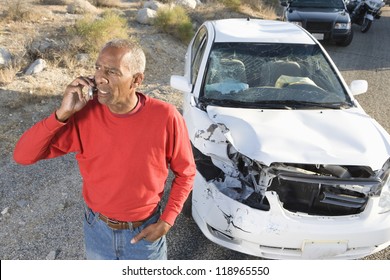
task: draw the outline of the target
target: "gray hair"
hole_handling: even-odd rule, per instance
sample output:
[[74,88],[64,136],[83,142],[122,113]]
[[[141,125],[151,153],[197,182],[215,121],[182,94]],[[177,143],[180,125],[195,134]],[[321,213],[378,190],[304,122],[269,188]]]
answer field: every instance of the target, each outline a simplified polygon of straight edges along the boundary
[[129,55],[126,56],[126,60],[125,63],[126,63],[129,70],[133,73],[144,73],[146,64],[146,59],[145,54],[140,45],[132,41],[125,39],[113,39],[105,44],[103,48],[103,49],[108,47],[121,48],[126,49]]

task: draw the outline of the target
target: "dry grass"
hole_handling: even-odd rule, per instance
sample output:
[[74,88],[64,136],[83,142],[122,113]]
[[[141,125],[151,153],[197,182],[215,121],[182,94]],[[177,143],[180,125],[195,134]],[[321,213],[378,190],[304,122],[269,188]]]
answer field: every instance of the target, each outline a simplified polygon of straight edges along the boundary
[[120,6],[122,5],[120,0],[91,0],[90,3],[97,7],[114,8],[122,7]]
[[228,8],[229,9],[236,12],[240,12],[240,8],[242,4],[241,1],[242,0],[221,0],[222,4]]
[[104,43],[114,38],[129,38],[127,23],[126,19],[113,11],[108,10],[101,17],[97,18],[92,15],[86,15],[73,26],[68,29],[68,32],[71,38],[71,43],[82,51],[92,54],[96,54],[100,49]]
[[183,7],[179,6],[171,6],[173,7],[161,8],[157,11],[157,16],[154,21],[154,25],[159,29],[164,32],[172,35],[180,40],[184,43],[188,43],[191,39],[194,33],[192,23],[186,11]]
[[4,9],[2,19],[2,21],[8,22],[11,21],[16,21],[35,22],[40,21],[44,15],[42,13],[39,9],[37,9],[32,5],[22,0],[8,0],[3,8]]
[[[204,5],[198,6],[194,11],[190,11],[190,16],[193,22],[198,26],[206,20],[210,20],[228,18],[241,18],[246,17],[268,19],[277,19],[278,9],[278,0],[241,0],[239,9],[232,9],[227,6],[223,3],[224,0],[210,0]],[[276,1],[277,5],[271,4]],[[266,4],[266,2],[273,2],[270,4]]]
[[64,5],[68,4],[69,0],[39,0],[38,3],[40,3],[42,5]]
[[246,15],[252,17],[268,19],[276,19],[278,11],[280,8],[279,0],[208,0],[206,6],[213,7],[219,7],[219,10],[225,10],[226,15],[225,18],[230,17],[229,12],[234,12],[239,14],[242,16]]
[[3,86],[8,84],[12,82],[21,68],[20,65],[16,65],[16,63],[12,62],[11,64],[4,67],[5,68],[0,69],[0,86]]

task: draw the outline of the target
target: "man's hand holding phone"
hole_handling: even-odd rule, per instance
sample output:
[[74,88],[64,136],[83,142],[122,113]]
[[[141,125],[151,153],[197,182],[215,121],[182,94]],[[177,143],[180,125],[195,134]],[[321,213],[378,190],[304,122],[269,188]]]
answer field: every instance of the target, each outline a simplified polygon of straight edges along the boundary
[[79,111],[86,105],[88,101],[92,99],[95,86],[95,82],[93,76],[92,78],[88,77],[78,77],[67,86],[65,90],[62,102],[60,108],[56,110],[56,116],[59,121],[64,122],[71,116],[78,111]]

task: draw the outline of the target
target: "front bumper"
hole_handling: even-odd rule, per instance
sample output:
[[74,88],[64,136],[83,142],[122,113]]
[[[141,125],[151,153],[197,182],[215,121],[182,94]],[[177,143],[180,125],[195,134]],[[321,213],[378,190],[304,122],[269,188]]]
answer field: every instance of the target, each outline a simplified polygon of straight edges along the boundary
[[313,22],[309,21],[311,22],[305,22],[303,23],[303,27],[312,34],[318,39],[322,39],[318,37],[320,35],[324,38],[321,40],[327,41],[342,42],[348,40],[352,34],[352,29],[335,29],[333,25],[335,24],[333,22],[325,23]]
[[342,29],[338,30],[333,30],[333,31],[329,36],[329,40],[336,42],[343,42],[348,40],[352,35],[352,30],[350,29],[348,30]]
[[197,172],[193,193],[193,203],[192,214],[197,224],[205,236],[212,241],[224,247],[247,254],[269,259],[357,259],[377,252],[390,245],[390,213],[378,214],[379,210],[377,205],[379,198],[371,197],[363,213],[356,215],[332,217],[328,216],[312,216],[302,213],[292,213],[283,208],[276,192],[265,192],[270,205],[270,211],[264,211],[255,209],[236,201],[220,192],[214,184],[206,182],[201,175]]

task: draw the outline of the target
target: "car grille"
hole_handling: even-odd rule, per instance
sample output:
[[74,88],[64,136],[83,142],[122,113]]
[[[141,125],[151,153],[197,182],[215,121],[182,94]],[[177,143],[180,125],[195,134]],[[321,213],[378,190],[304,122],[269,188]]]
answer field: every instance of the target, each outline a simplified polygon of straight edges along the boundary
[[321,215],[332,216],[351,215],[361,213],[364,209],[368,201],[368,197],[361,193],[340,188],[334,185],[319,183],[298,182],[287,179],[287,180],[279,178],[278,180],[274,180],[272,185],[268,189],[268,191],[272,190],[277,192],[284,208],[290,211],[307,213],[311,215]]
[[306,23],[306,30],[308,30],[310,32],[328,32],[332,30],[332,23],[322,22],[309,21],[307,22]]
[[266,191],[275,191],[283,205],[283,208],[292,212],[300,212],[312,215],[338,216],[359,214],[364,211],[370,196],[377,194],[380,189],[381,184],[381,180],[369,167],[361,166],[316,165],[304,164],[285,164],[273,163],[274,170],[269,172],[275,176]]

